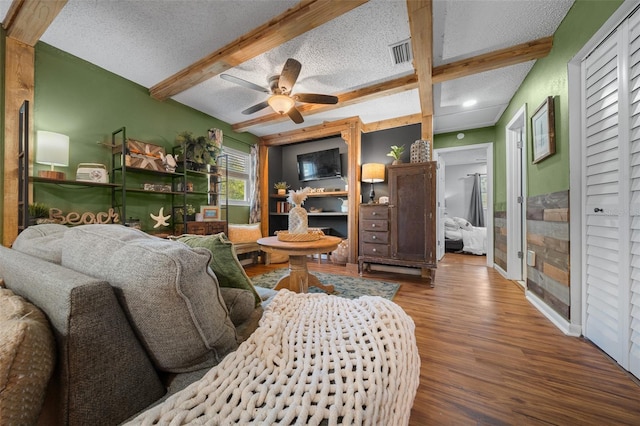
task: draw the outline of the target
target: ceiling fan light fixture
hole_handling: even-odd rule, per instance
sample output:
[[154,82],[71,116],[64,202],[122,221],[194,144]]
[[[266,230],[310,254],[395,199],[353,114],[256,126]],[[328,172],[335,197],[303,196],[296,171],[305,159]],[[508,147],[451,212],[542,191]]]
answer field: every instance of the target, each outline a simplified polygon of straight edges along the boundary
[[288,113],[295,104],[294,100],[288,96],[279,94],[270,97],[267,102],[276,112],[282,115]]

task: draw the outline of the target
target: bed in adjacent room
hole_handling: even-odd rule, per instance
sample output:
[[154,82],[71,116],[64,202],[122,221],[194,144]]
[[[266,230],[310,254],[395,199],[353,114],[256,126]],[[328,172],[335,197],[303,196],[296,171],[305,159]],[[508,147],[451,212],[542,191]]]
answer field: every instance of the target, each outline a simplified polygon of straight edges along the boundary
[[468,253],[478,255],[485,255],[487,251],[487,231],[486,227],[474,227],[470,222],[463,218],[456,217],[452,218],[447,217],[444,221],[445,239],[445,250],[448,252],[457,252]]

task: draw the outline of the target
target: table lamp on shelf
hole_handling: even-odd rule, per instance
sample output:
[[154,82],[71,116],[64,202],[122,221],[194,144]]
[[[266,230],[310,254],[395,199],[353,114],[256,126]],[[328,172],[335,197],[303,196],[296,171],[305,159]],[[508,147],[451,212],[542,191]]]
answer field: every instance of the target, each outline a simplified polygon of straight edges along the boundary
[[370,183],[371,187],[369,195],[370,199],[369,203],[373,203],[375,198],[374,183],[383,182],[385,177],[385,165],[378,163],[367,163],[362,165],[362,181]]
[[65,172],[54,171],[54,166],[68,167],[69,157],[69,137],[62,134],[46,131],[37,131],[36,150],[36,163],[50,165],[51,170],[40,170],[37,176],[52,179],[61,180],[65,180]]

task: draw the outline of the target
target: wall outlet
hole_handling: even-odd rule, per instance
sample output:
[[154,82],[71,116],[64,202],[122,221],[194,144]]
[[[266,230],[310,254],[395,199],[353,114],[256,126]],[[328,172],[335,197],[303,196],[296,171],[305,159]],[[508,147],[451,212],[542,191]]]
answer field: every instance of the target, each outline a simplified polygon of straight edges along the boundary
[[527,265],[530,266],[535,266],[536,262],[536,254],[535,252],[531,250],[527,250]]

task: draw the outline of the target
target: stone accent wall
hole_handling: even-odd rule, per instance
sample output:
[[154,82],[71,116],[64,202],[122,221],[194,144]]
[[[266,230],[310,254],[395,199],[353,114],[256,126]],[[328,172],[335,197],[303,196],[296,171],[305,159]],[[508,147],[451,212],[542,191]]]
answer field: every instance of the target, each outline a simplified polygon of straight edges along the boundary
[[527,249],[536,253],[535,266],[527,266],[527,289],[536,295],[566,320],[570,320],[570,299],[569,278],[570,274],[569,259],[569,190],[532,197],[527,198]]
[[496,264],[505,271],[507,271],[507,226],[506,219],[507,215],[506,211],[494,211],[494,263]]

